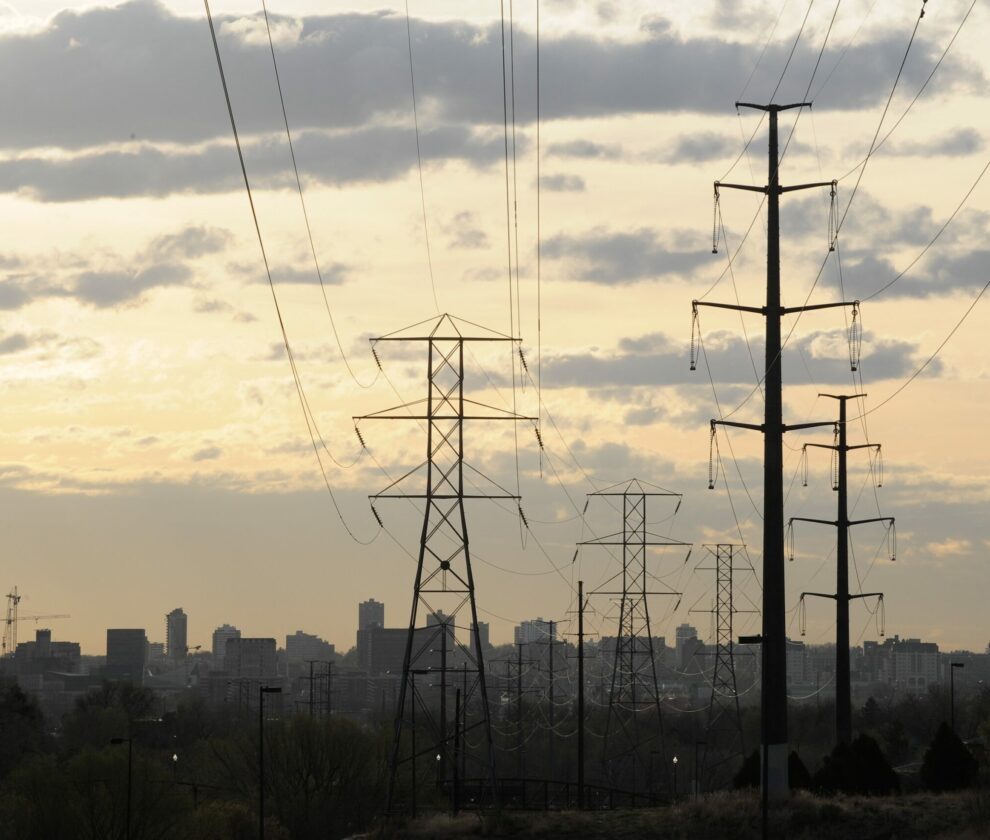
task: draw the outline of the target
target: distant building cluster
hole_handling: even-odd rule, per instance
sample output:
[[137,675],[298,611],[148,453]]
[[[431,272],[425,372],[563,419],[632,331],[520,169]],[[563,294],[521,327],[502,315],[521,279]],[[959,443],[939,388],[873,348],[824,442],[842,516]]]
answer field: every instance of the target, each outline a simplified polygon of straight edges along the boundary
[[[493,648],[488,623],[462,624],[442,612],[422,612],[411,638],[407,626],[386,627],[385,605],[372,598],[357,604],[356,646],[341,656],[330,642],[300,629],[286,635],[282,647],[274,637],[249,636],[228,622],[213,629],[208,645],[190,645],[189,617],[180,606],[165,614],[164,642],[150,642],[145,628],[109,628],[104,656],[84,656],[77,642],[54,640],[50,629],[38,629],[33,640],[19,643],[11,654],[0,659],[0,675],[16,678],[20,685],[37,697],[46,713],[56,719],[73,706],[75,699],[105,681],[127,681],[154,691],[167,711],[187,692],[199,693],[207,702],[245,710],[257,702],[259,685],[279,687],[281,704],[364,718],[390,714],[398,694],[403,665],[411,651],[428,685],[430,671],[472,669],[482,653],[489,671],[489,693],[503,703],[518,686],[509,683],[513,665],[523,655],[527,661],[526,680],[543,680],[551,670],[572,686],[576,678],[574,645],[555,622],[541,617],[521,621],[513,630],[513,645]],[[947,681],[949,662],[963,663],[966,681],[990,683],[990,644],[984,652],[941,652],[936,643],[896,637],[866,642],[851,651],[853,694],[858,702],[882,693],[921,694]],[[636,638],[637,657],[652,654],[658,680],[665,698],[697,706],[707,703],[716,647],[701,640],[696,627],[685,623],[676,628],[673,646],[662,636]],[[830,697],[834,690],[835,646],[810,644],[788,639],[787,678],[789,691],[796,697]],[[607,703],[618,643],[615,636],[586,640],[586,680],[594,702]],[[735,644],[738,691],[751,703],[758,694],[748,691],[759,683],[759,649]]]

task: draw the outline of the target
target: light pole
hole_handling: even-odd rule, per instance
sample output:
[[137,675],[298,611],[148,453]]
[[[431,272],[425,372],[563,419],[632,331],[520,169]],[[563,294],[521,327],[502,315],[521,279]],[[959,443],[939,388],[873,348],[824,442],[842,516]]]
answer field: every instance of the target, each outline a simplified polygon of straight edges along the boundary
[[955,669],[960,668],[964,668],[966,664],[959,662],[950,662],[950,723],[952,731],[955,735],[956,730],[955,719],[954,686],[954,677]]
[[132,739],[128,737],[126,738],[112,738],[110,742],[113,745],[119,745],[127,742],[128,748],[127,773],[125,835],[126,840],[130,840],[131,836],[131,813],[132,791]]
[[707,746],[707,742],[703,741],[695,740],[694,763],[694,792],[696,802],[700,796],[700,787],[701,777],[699,771],[699,746]]
[[261,685],[259,689],[259,840],[264,840],[265,834],[265,822],[264,803],[265,799],[264,776],[264,699],[266,694],[281,694],[281,687],[273,687]]
[[765,637],[761,634],[739,636],[739,644],[761,644],[761,730],[764,734],[761,741],[761,835],[764,840],[768,837],[769,785],[768,756],[768,747],[766,735],[767,715],[766,689],[767,685],[766,664],[766,650],[763,644]]
[[673,797],[676,802],[678,793],[677,776],[678,757],[675,755],[672,760],[673,768]]

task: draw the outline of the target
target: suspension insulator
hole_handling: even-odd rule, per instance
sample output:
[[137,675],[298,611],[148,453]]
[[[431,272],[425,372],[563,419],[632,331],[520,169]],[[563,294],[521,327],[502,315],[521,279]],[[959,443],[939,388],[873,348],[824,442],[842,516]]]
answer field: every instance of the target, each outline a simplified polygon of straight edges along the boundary
[[373,343],[371,346],[371,351],[373,355],[374,359],[379,370],[383,370],[381,361],[377,353],[376,347]]
[[700,343],[700,327],[697,301],[692,303],[692,318],[690,348],[690,370],[694,372],[697,368],[698,354]]
[[542,450],[544,448],[544,444],[542,438],[541,432],[539,426],[535,426],[534,429],[539,448]]
[[523,368],[528,374],[529,370],[522,347],[520,346],[518,349],[518,354]]
[[384,528],[383,521],[374,504],[371,505],[371,510],[379,526],[382,528]]
[[830,203],[828,223],[828,248],[829,252],[834,252],[836,248],[836,244],[838,233],[837,191],[837,181],[833,180],[831,184],[830,195]]
[[896,562],[897,547],[896,528],[895,522],[892,518],[888,534],[890,553],[890,558],[891,562]]
[[574,564],[577,560],[580,549],[578,548],[579,549],[575,549],[572,559],[572,564]]
[[715,474],[714,458],[716,443],[716,429],[714,421],[711,422],[709,457],[708,478],[708,490],[714,490]]
[[884,470],[882,449],[880,445],[877,445],[876,456],[876,484],[877,488],[883,488],[883,470]]
[[788,522],[786,538],[788,561],[790,562],[794,562],[794,534],[793,519]]
[[714,188],[713,215],[712,242],[712,254],[718,254],[719,234],[720,204],[719,183],[715,181]]
[[362,448],[367,448],[365,441],[361,432],[359,428],[356,424],[354,429]]
[[856,372],[860,366],[863,334],[861,316],[860,318],[859,301],[853,303],[848,339],[850,364],[851,371]]
[[522,505],[518,505],[518,511],[521,519],[525,527],[529,529],[528,521],[524,512],[521,506]]
[[800,466],[802,473],[802,487],[808,487],[808,456],[807,447],[806,445],[802,447],[801,463]]

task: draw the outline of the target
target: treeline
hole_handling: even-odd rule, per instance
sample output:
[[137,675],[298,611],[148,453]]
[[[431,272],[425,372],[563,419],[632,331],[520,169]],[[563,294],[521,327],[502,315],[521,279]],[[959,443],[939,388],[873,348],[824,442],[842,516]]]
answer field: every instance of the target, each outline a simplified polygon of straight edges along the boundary
[[[189,701],[176,712],[156,716],[155,698],[149,691],[124,684],[108,684],[80,699],[57,733],[46,731],[43,717],[34,701],[11,683],[0,690],[0,837],[21,840],[70,840],[98,838],[238,840],[258,837],[259,787],[259,723],[257,710],[240,715]],[[385,735],[340,718],[321,719],[299,714],[280,720],[265,720],[264,748],[266,836],[272,840],[344,837],[368,826],[382,809],[385,760]]]

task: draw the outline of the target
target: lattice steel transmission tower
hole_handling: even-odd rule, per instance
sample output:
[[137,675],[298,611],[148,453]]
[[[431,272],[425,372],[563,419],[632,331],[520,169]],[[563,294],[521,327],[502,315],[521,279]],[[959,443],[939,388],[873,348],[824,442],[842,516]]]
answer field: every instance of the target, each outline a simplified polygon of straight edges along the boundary
[[643,778],[653,788],[653,753],[660,753],[662,773],[666,773],[661,702],[649,608],[649,596],[681,596],[680,591],[650,589],[650,581],[656,579],[648,570],[648,548],[664,546],[686,546],[690,544],[654,534],[648,530],[647,499],[651,497],[675,497],[679,508],[682,495],[635,478],[594,493],[588,497],[622,498],[622,531],[581,543],[589,546],[622,547],[621,569],[590,594],[618,598],[619,614],[602,756],[606,777],[611,787],[636,792]]
[[895,517],[878,517],[855,520],[849,520],[848,495],[847,452],[857,450],[874,450],[879,455],[881,449],[880,444],[849,445],[847,439],[847,401],[866,396],[862,394],[846,395],[819,394],[819,396],[837,400],[839,404],[839,416],[836,426],[836,438],[833,445],[810,443],[804,445],[805,454],[808,447],[827,449],[833,452],[833,488],[837,493],[837,512],[835,521],[793,516],[789,521],[788,530],[791,546],[790,555],[793,560],[793,523],[798,521],[832,526],[837,529],[836,557],[837,561],[836,593],[802,592],[801,597],[802,614],[806,596],[829,598],[836,601],[836,695],[835,704],[836,740],[840,743],[849,743],[852,739],[852,723],[849,618],[849,605],[852,600],[877,597],[882,606],[883,593],[877,592],[849,594],[849,526],[871,523],[886,523],[895,542],[891,555],[892,560],[896,554]]
[[[734,616],[739,612],[755,612],[755,610],[740,610],[735,606],[734,591],[734,578],[736,549],[744,546],[733,544],[704,545],[714,561],[714,566],[697,566],[696,571],[714,571],[716,580],[714,614],[716,646],[705,740],[702,783],[707,789],[712,789],[722,768],[735,758],[745,759],[745,751],[739,704],[739,699],[735,665],[734,638]],[[738,570],[753,572],[752,568],[748,563]]]
[[[445,314],[373,340],[372,347],[381,342],[421,342],[427,345],[427,398],[354,419],[361,420],[413,420],[426,426],[427,460],[370,498],[376,518],[375,500],[395,498],[423,500],[424,512],[396,714],[386,803],[390,811],[399,801],[397,780],[400,767],[410,764],[412,805],[415,810],[416,759],[424,755],[435,769],[439,789],[450,787],[451,749],[456,729],[448,719],[449,695],[467,671],[469,682],[461,700],[465,725],[459,730],[464,741],[473,730],[481,733],[480,745],[472,757],[480,762],[490,788],[491,801],[497,803],[495,759],[483,649],[478,629],[478,616],[464,501],[472,499],[508,499],[518,501],[519,497],[496,484],[465,461],[464,440],[465,420],[533,420],[469,399],[465,394],[465,345],[500,341],[514,344],[520,340]],[[457,637],[457,630],[470,633],[474,644],[466,644]],[[426,626],[418,626],[421,608],[426,612]],[[435,702],[428,701],[429,689],[436,690]],[[408,491],[403,488],[413,481],[418,485]],[[426,742],[416,737],[426,729]],[[466,612],[470,621],[459,621]]]

